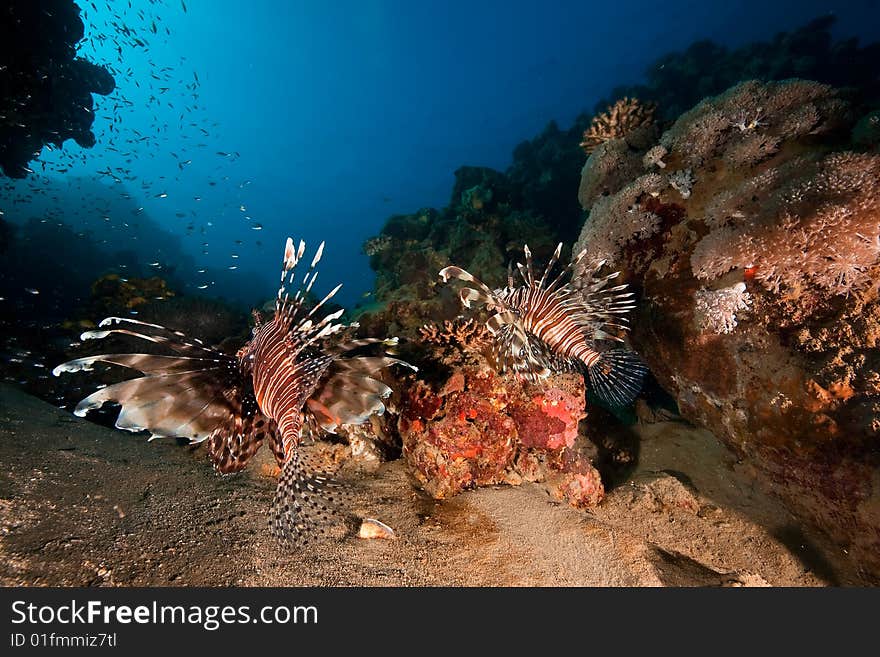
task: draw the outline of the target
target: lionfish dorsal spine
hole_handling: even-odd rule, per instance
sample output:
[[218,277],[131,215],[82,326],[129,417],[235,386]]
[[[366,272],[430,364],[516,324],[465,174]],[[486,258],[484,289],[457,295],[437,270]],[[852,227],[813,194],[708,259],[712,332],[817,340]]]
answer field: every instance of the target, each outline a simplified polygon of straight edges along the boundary
[[276,319],[291,325],[300,312],[303,304],[317,277],[316,267],[322,256],[325,243],[322,241],[318,248],[306,273],[292,300],[286,288],[294,283],[296,268],[305,253],[306,246],[304,241],[300,240],[296,249],[292,238],[288,237],[286,242],[281,274],[281,282],[276,301]]
[[555,266],[561,254],[563,246],[561,241],[557,246],[549,261],[539,282],[537,287],[544,288],[549,275]]
[[516,267],[521,277],[528,287],[532,287],[532,277],[528,267],[519,262],[516,262]]
[[534,279],[533,262],[532,253],[530,249],[527,244],[524,244],[524,252],[526,263],[527,283],[530,287],[534,285]]

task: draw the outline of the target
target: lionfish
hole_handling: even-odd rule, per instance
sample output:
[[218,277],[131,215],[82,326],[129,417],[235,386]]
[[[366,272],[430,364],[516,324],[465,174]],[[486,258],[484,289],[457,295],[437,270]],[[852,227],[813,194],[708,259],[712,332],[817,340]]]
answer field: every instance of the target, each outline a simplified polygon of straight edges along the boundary
[[446,267],[438,273],[444,282],[455,279],[476,285],[460,289],[460,300],[467,309],[473,303],[484,304],[491,315],[485,325],[494,339],[493,354],[499,370],[513,372],[521,378],[536,383],[555,372],[576,371],[586,374],[594,392],[602,401],[613,406],[626,406],[638,395],[647,368],[635,353],[624,348],[598,349],[597,341],[624,341],[612,331],[628,329],[624,315],[636,307],[632,292],[624,292],[626,285],[608,286],[621,272],[601,276],[597,274],[606,261],[598,262],[594,269],[575,275],[586,255],[586,250],[581,251],[554,279],[549,277],[563,250],[560,242],[540,278],[535,277],[530,249],[524,245],[525,264],[515,263],[524,284],[515,285],[512,267],[508,273],[508,287],[492,290],[468,272],[457,266]]
[[252,339],[233,356],[163,326],[127,318],[109,317],[81,339],[101,339],[113,334],[124,334],[152,342],[174,351],[177,355],[157,355],[141,353],[107,354],[74,359],[55,367],[54,374],[92,369],[95,363],[109,363],[140,371],[144,375],[100,389],[79,402],[74,411],[80,417],[110,401],[122,405],[115,427],[135,432],[147,429],[155,437],[184,437],[195,443],[206,443],[210,459],[218,473],[227,474],[240,471],[267,440],[281,469],[269,522],[273,535],[301,545],[338,516],[338,502],[333,498],[339,483],[309,464],[299,448],[303,425],[333,433],[340,425],[365,423],[372,414],[382,414],[392,389],[373,376],[385,367],[396,364],[413,367],[404,361],[388,356],[357,355],[354,351],[369,344],[395,345],[397,339],[346,339],[346,330],[358,326],[337,323],[344,309],[323,315],[317,312],[339,291],[341,283],[309,310],[304,303],[317,277],[317,268],[325,243],[320,244],[296,294],[291,298],[285,287],[294,282],[295,269],[306,251],[302,240],[296,249],[291,238],[287,239],[274,315],[267,321],[256,311]]

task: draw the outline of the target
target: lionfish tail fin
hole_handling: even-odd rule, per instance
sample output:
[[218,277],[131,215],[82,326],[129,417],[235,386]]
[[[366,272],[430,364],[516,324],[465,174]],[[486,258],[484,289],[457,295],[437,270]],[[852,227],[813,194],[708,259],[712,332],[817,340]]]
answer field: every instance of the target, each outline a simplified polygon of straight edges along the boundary
[[641,390],[643,380],[648,368],[635,352],[624,349],[612,349],[601,353],[599,359],[592,365],[587,367],[587,372],[591,387],[600,400],[609,405],[617,407],[622,407],[631,404]]
[[298,449],[292,449],[282,469],[270,514],[269,524],[271,533],[280,540],[297,548],[302,547],[312,541],[327,536],[345,525],[345,515],[342,510],[343,504],[344,486],[330,475],[311,465],[307,457]]

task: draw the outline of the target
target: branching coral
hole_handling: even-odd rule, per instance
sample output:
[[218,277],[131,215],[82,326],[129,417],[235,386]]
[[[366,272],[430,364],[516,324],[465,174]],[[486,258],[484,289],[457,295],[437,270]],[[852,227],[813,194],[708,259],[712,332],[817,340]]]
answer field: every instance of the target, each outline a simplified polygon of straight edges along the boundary
[[602,197],[594,203],[579,240],[574,249],[575,254],[586,247],[588,255],[584,262],[594,264],[601,260],[606,260],[613,265],[617,259],[621,248],[629,243],[647,238],[656,233],[660,226],[660,220],[658,216],[642,207],[647,198],[659,195],[668,185],[667,178],[658,174],[647,174],[640,177],[625,187],[616,195]]
[[752,302],[751,295],[747,292],[745,283],[740,282],[730,287],[717,290],[702,288],[695,293],[695,304],[694,317],[699,330],[722,334],[730,333],[737,325],[736,314],[748,310]]
[[774,189],[778,186],[782,170],[775,168],[771,168],[761,173],[745,179],[741,182],[727,189],[720,190],[707,202],[703,219],[710,229],[715,229],[725,225],[742,223],[745,219],[758,213],[766,197],[767,190]]
[[656,166],[661,169],[666,167],[666,163],[662,160],[668,153],[667,149],[663,146],[658,144],[647,151],[643,158],[643,163],[646,168],[651,168],[652,166]]
[[683,169],[669,174],[669,184],[685,199],[689,198],[696,180],[691,169]]
[[644,169],[640,158],[622,139],[616,139],[604,143],[598,146],[583,166],[580,184],[578,191],[578,201],[583,209],[589,209],[597,199],[605,195],[615,194],[630,181],[642,173]]
[[672,153],[679,155],[688,166],[697,167],[716,156],[722,155],[731,163],[741,166],[750,166],[770,155],[785,141],[811,134],[826,132],[836,127],[847,108],[846,102],[836,97],[833,88],[815,82],[796,79],[763,84],[756,81],[743,82],[716,97],[708,98],[680,117],[661,139],[661,144]]
[[880,157],[841,152],[805,168],[799,177],[771,195],[764,191],[777,202],[768,207],[766,201],[761,213],[738,225],[723,227],[710,233],[698,243],[691,256],[691,264],[695,277],[709,281],[735,268],[751,269],[759,282],[771,292],[778,293],[784,288],[797,292],[809,283],[832,294],[848,294],[862,287],[868,280],[868,269],[880,261],[880,220]]
[[644,103],[634,98],[622,98],[612,105],[605,111],[595,116],[589,128],[584,132],[582,141],[580,145],[587,154],[592,153],[597,146],[612,139],[623,138],[640,128],[653,125],[656,106],[652,103]]
[[765,160],[777,152],[782,141],[780,137],[772,135],[758,133],[746,136],[741,140],[731,145],[725,154],[725,161],[734,168],[749,168]]
[[441,326],[435,323],[427,324],[419,328],[419,335],[422,341],[439,348],[451,347],[477,353],[491,346],[492,337],[489,333],[484,322],[479,322],[471,318],[458,318],[454,320],[445,320]]
[[[713,156],[724,141],[724,137],[731,127],[730,119],[722,111],[709,107],[704,108],[701,104],[686,114],[668,131],[662,137],[661,144],[670,151],[680,153],[685,163],[690,166],[697,166]],[[685,128],[678,133],[676,129],[681,122]]]

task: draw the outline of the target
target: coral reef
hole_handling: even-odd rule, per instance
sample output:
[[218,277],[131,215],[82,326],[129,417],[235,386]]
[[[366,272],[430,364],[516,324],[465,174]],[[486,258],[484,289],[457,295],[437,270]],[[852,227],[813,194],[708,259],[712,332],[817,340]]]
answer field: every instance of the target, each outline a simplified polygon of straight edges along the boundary
[[692,271],[698,279],[712,280],[733,269],[748,270],[758,283],[774,294],[784,293],[799,296],[806,290],[848,295],[867,286],[871,282],[870,270],[880,258],[877,216],[880,211],[880,157],[846,152],[827,156],[816,162],[797,162],[796,169],[775,185],[759,212],[747,218],[733,217],[731,221],[699,241],[691,256]]
[[426,491],[435,498],[444,499],[470,488],[504,483],[516,485],[524,481],[544,481],[551,496],[577,507],[595,506],[605,494],[601,478],[579,446],[578,422],[585,416],[583,378],[579,375],[554,375],[543,385],[537,386],[495,373],[483,363],[459,365],[444,380],[432,386],[420,379],[404,393],[398,426],[403,443],[403,454],[411,470]]
[[[395,405],[401,412],[393,427],[382,425],[380,442],[399,444],[411,470],[430,494],[446,498],[465,488],[502,482],[543,481],[553,496],[583,507],[596,504],[602,498],[603,485],[587,454],[596,451],[592,442],[578,432],[578,422],[585,414],[584,382],[582,375],[554,375],[545,386],[530,386],[512,377],[496,375],[491,343],[483,321],[458,318],[461,305],[454,288],[439,285],[438,272],[452,263],[478,273],[488,286],[503,286],[508,280],[508,263],[522,258],[522,244],[527,241],[536,262],[548,262],[559,240],[571,243],[583,212],[569,191],[576,186],[583,155],[570,145],[580,137],[590,120],[583,114],[567,132],[552,123],[538,136],[517,146],[511,167],[504,173],[481,167],[462,167],[457,170],[449,206],[441,210],[426,208],[412,214],[390,216],[380,234],[363,245],[377,274],[373,304],[360,308],[355,317],[364,336],[400,335],[402,355],[420,367],[418,378],[411,378],[401,399]],[[629,157],[630,146],[621,138],[600,145],[597,153],[621,144]],[[666,180],[658,176],[644,181],[647,185]],[[638,172],[643,166],[639,155],[633,163]],[[354,447],[361,450],[362,438],[356,435]],[[381,449],[383,457],[395,450]]]
[[92,315],[101,317],[128,314],[146,304],[151,300],[164,300],[174,296],[175,292],[169,288],[165,280],[157,276],[147,278],[123,277],[116,273],[112,273],[99,277],[91,286],[92,299],[91,303]]
[[[745,81],[683,113],[658,140],[641,150],[630,147],[625,156],[638,163],[660,145],[666,166],[646,175],[632,168],[626,177],[602,159],[617,160],[618,154],[597,148],[582,171],[581,201],[589,213],[576,249],[587,247],[594,259],[610,259],[642,298],[632,322],[631,340],[665,390],[673,394],[684,417],[718,435],[795,514],[826,531],[869,574],[880,578],[880,456],[876,448],[880,413],[880,156],[850,139],[861,113],[855,97],[814,81],[788,80],[780,82]],[[690,181],[685,195],[680,188],[683,179]]]
[[95,145],[95,137],[91,129],[94,119],[92,94],[108,95],[114,90],[115,82],[107,69],[76,56],[76,45],[85,33],[78,6],[71,0],[11,0],[0,11],[0,98],[0,168],[8,177],[25,177],[29,172],[28,163],[36,158],[44,145],[51,144],[60,148],[66,139],[74,139],[83,149]]
[[581,209],[571,192],[577,186],[579,177],[578,169],[581,165],[583,156],[580,150],[572,145],[577,143],[590,120],[589,114],[580,114],[568,130],[562,130],[552,120],[542,132],[533,139],[521,142],[514,150],[512,163],[505,173],[508,180],[512,206],[524,210],[543,220],[560,240],[570,244],[575,239],[581,220]]
[[695,293],[695,308],[694,319],[699,329],[716,333],[731,333],[737,325],[736,314],[748,311],[751,305],[751,296],[746,290],[746,283],[739,282],[730,287],[717,290],[709,290],[703,287]]
[[508,264],[526,239],[538,257],[548,258],[555,246],[553,229],[538,216],[510,195],[510,182],[504,174],[487,168],[461,167],[457,172],[450,205],[441,211],[427,208],[410,215],[390,216],[379,236],[367,241],[371,252],[370,265],[376,272],[375,305],[359,309],[358,319],[367,335],[376,335],[385,332],[414,340],[423,324],[455,318],[460,304],[452,292],[438,288],[437,272],[452,262],[453,254],[457,263],[485,273],[487,284],[499,285],[506,281]]
[[373,256],[379,254],[391,245],[391,238],[385,234],[381,236],[374,237],[365,241],[362,247],[363,253],[368,256]]
[[418,328],[420,342],[432,349],[434,358],[441,363],[456,363],[465,358],[489,358],[492,350],[492,337],[484,323],[471,318],[458,318],[451,320],[445,320],[442,324],[430,323]]
[[662,220],[644,199],[656,198],[670,184],[668,177],[653,173],[642,175],[626,185],[615,194],[601,195],[596,198],[591,194],[585,192],[591,178],[599,171],[598,178],[607,170],[614,177],[620,175],[620,169],[610,170],[601,165],[602,152],[597,151],[588,161],[583,170],[584,181],[580,197],[584,203],[592,202],[591,214],[573,251],[578,254],[584,248],[588,249],[587,264],[592,265],[604,260],[612,266],[617,266],[620,253],[627,244],[649,238],[659,230]]
[[359,308],[358,318],[367,334],[376,335],[386,332],[416,339],[418,329],[427,322],[441,321],[455,317],[458,311],[457,301],[451,293],[437,289],[436,272],[453,261],[469,270],[478,271],[489,285],[501,285],[506,279],[506,266],[527,241],[538,259],[547,259],[559,241],[569,244],[575,239],[582,220],[582,208],[569,191],[577,186],[583,156],[580,150],[571,146],[580,139],[591,118],[583,113],[568,130],[562,130],[553,121],[535,138],[521,142],[515,149],[511,166],[503,173],[488,168],[464,166],[457,169],[449,205],[443,209],[423,208],[411,214],[390,216],[380,234],[367,240],[362,247],[377,275],[373,304]]
[[653,126],[656,107],[653,103],[643,103],[636,98],[631,98],[624,97],[594,117],[589,128],[584,132],[580,146],[589,155],[599,145],[613,139],[625,139],[635,133],[642,133],[650,130]]

